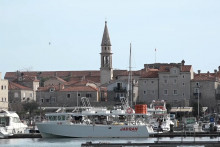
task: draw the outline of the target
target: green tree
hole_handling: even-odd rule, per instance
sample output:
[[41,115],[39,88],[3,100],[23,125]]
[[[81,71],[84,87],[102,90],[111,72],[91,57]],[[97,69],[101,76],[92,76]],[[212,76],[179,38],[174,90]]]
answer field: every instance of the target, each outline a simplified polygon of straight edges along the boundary
[[38,106],[37,102],[33,101],[25,103],[22,104],[23,108],[26,112],[29,112],[30,117],[34,111],[37,110],[39,105]]
[[168,103],[166,103],[167,114],[168,113],[170,113],[171,107],[172,106]]
[[[197,104],[196,102],[192,104],[193,109],[192,112],[193,116],[196,117],[198,116],[198,102]],[[203,105],[199,104],[199,116],[202,116],[202,106]]]

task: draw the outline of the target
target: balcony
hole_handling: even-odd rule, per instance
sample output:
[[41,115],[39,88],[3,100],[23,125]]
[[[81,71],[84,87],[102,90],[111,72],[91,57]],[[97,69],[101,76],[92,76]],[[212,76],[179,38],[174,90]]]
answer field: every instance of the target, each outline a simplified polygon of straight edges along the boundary
[[198,99],[198,96],[200,100],[202,95],[200,94],[202,93],[193,93],[194,98],[197,99]]
[[127,92],[126,88],[122,87],[114,87],[114,92]]

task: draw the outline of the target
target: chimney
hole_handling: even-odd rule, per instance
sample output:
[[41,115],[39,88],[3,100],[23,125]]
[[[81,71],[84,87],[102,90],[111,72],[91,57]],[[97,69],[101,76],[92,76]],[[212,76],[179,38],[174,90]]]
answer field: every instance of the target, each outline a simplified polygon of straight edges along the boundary
[[57,77],[57,72],[54,72],[54,77]]
[[217,69],[215,69],[214,71],[215,75],[217,73]]
[[64,89],[64,85],[60,83],[59,84],[59,90],[60,90]]
[[210,72],[209,71],[207,72],[208,78],[210,76]]
[[219,72],[220,70],[220,65],[218,68]]
[[202,73],[201,72],[201,70],[198,70],[198,74]]
[[61,83],[59,83],[59,90],[61,90]]
[[183,59],[181,62],[182,67],[183,66],[185,65],[185,61]]

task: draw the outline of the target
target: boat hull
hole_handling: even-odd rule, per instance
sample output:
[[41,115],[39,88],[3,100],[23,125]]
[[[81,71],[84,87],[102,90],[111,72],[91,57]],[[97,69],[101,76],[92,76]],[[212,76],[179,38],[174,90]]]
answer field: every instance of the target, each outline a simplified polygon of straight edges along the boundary
[[98,137],[109,138],[118,138],[137,137],[149,137],[149,134],[154,131],[149,132],[149,127],[145,125],[99,125],[71,124],[63,124],[57,123],[59,124],[43,123],[38,123],[37,126],[43,138],[54,137],[66,137],[85,138],[94,138]]

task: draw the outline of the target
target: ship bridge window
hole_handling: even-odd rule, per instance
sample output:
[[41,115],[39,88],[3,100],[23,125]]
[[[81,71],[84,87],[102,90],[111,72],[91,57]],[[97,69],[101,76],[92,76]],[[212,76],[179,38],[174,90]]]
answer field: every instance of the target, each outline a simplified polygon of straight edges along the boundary
[[49,116],[49,120],[52,121],[56,121],[57,120],[57,116]]
[[20,123],[21,122],[19,118],[15,117],[11,120],[15,123]]
[[2,127],[6,126],[9,126],[9,117],[1,117],[0,120],[0,126],[4,126]]
[[53,120],[56,121],[57,120],[57,116],[53,116]]

